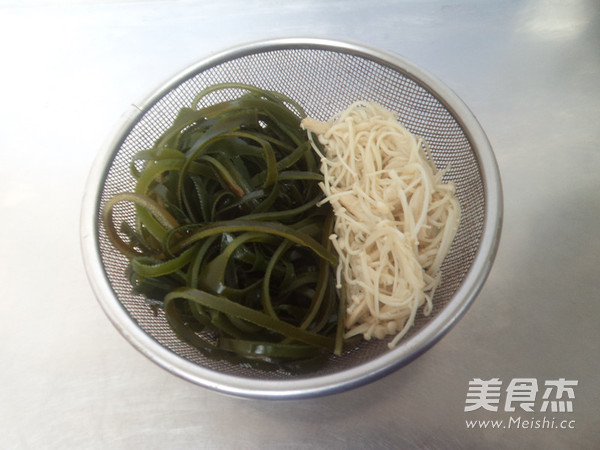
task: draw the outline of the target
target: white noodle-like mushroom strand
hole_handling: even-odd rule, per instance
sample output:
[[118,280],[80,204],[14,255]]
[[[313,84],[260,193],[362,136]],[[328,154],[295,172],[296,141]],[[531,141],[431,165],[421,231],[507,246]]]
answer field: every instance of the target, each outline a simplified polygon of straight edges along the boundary
[[[443,171],[437,170],[425,141],[411,133],[399,123],[394,113],[375,103],[357,102],[325,123],[307,117],[301,122],[321,159],[321,170],[325,180],[320,185],[337,218],[331,240],[340,258],[336,273],[337,287],[346,300],[346,337],[362,335],[366,340],[394,335],[388,345],[393,348],[412,326],[420,307],[427,316],[433,309],[432,298],[441,278],[440,267],[452,244],[460,219],[460,207],[455,195],[455,184],[442,182]],[[312,133],[317,135],[323,151],[314,142]]]

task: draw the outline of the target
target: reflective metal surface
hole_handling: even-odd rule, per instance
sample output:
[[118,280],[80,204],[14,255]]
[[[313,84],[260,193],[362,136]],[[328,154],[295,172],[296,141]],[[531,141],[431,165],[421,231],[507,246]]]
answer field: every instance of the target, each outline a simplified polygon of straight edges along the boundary
[[[476,297],[489,273],[499,244],[503,205],[498,167],[487,137],[473,115],[457,96],[442,83],[398,56],[352,42],[327,39],[294,37],[246,43],[224,51],[186,69],[149,97],[137,113],[122,125],[110,144],[100,152],[87,184],[82,209],[82,248],[85,267],[98,300],[110,319],[129,342],[161,366],[183,378],[220,392],[255,398],[287,399],[312,397],[339,392],[368,383],[409,363],[439,341],[462,316]],[[409,334],[391,351],[382,341],[374,340],[360,348],[350,349],[338,357],[330,357],[324,367],[305,373],[265,371],[208,358],[180,342],[163,316],[152,311],[140,297],[132,295],[122,256],[109,242],[101,221],[103,201],[119,192],[130,191],[129,161],[136,152],[147,149],[150,131],[161,126],[166,130],[165,115],[173,116],[204,88],[231,79],[270,88],[277,82],[277,90],[300,102],[310,117],[330,117],[339,112],[339,105],[349,105],[361,98],[389,105],[407,105],[398,114],[404,124],[429,142],[433,158],[447,166],[446,179],[454,183],[461,206],[461,222],[442,270],[443,278],[432,301],[437,306],[431,316],[417,318]],[[282,68],[290,68],[293,75],[281,80]],[[132,216],[133,210],[121,219],[113,218],[115,224]]]
[[[4,171],[0,181],[0,296],[5,307],[0,318],[0,443],[3,448],[592,448],[600,446],[600,360],[598,356],[600,305],[599,263],[600,155],[598,148],[600,113],[600,6],[596,1],[402,2],[310,1],[284,2],[227,0],[206,5],[189,1],[168,2],[106,1],[0,2],[0,39],[3,51],[0,165]],[[470,107],[489,136],[501,171],[505,203],[503,236],[494,267],[480,295],[463,319],[431,350],[401,370],[362,388],[318,399],[278,402],[232,398],[188,383],[156,367],[120,337],[98,306],[86,277],[79,248],[79,212],[86,179],[94,157],[130,105],[177,71],[208,55],[243,41],[293,35],[312,35],[353,40],[397,54],[426,69],[454,90]],[[497,379],[502,383],[495,412],[482,408],[466,412],[470,381]],[[573,412],[543,410],[548,380],[578,381],[571,400],[566,393],[555,402],[570,403]],[[525,410],[527,394],[535,393],[531,412]],[[472,425],[475,420],[501,420],[496,428],[489,422]],[[536,380],[538,391],[523,389]],[[525,379],[520,391],[513,382]]]

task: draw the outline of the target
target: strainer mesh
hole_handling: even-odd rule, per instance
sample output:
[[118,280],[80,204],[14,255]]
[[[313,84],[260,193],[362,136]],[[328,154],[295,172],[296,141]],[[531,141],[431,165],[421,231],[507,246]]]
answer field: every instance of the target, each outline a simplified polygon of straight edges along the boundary
[[[120,192],[133,190],[134,182],[129,172],[130,157],[137,151],[151,147],[172,121],[181,107],[188,106],[200,90],[215,83],[232,82],[246,83],[285,93],[303,106],[310,117],[325,120],[358,100],[373,101],[399,113],[402,122],[412,132],[422,136],[428,141],[436,164],[439,168],[451,166],[444,179],[455,183],[462,212],[462,220],[451,250],[442,267],[443,281],[436,292],[433,313],[428,317],[419,315],[413,328],[405,339],[416,333],[450,301],[471,266],[480,242],[484,220],[484,185],[475,153],[461,126],[436,95],[402,72],[376,60],[352,53],[325,49],[287,48],[244,55],[210,67],[183,81],[157,101],[133,126],[115,153],[102,189],[99,214],[106,200]],[[116,297],[139,327],[161,344],[180,356],[200,365],[222,373],[260,379],[274,379],[307,376],[283,371],[268,372],[207,359],[196,350],[175,337],[161,312],[155,314],[140,296],[133,294],[124,273],[127,262],[111,245],[99,221],[99,244],[105,271]],[[339,357],[331,357],[325,366],[309,376],[333,373],[359,365],[387,351],[386,341],[370,341]],[[125,220],[132,222],[134,215],[132,206],[121,203],[114,211],[115,223]],[[224,100],[213,96],[212,101]]]

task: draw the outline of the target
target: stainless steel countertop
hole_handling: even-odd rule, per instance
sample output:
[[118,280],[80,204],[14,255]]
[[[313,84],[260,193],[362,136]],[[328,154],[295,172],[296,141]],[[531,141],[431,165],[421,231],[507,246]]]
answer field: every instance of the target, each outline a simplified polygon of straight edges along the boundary
[[[194,448],[598,448],[600,444],[600,270],[600,218],[600,5],[596,0],[462,1],[221,1],[210,3],[187,1],[0,1],[0,35],[2,62],[0,73],[0,168],[0,300],[4,305],[0,319],[0,448],[181,449]],[[162,370],[131,347],[112,326],[96,302],[84,272],[79,245],[79,215],[84,186],[94,158],[130,106],[181,69],[217,51],[255,39],[300,35],[349,39],[398,54],[437,76],[466,102],[486,130],[500,166],[505,198],[505,219],[500,248],[489,279],[468,313],[443,340],[408,366],[376,382],[351,391],[322,398],[291,401],[261,401],[229,397],[195,386]],[[465,411],[470,380],[497,378],[503,382],[498,411]],[[546,382],[562,378],[579,383],[573,390],[572,412],[540,411]],[[538,382],[534,411],[506,411],[507,386],[520,378]],[[503,420],[499,428],[467,427],[471,420]]]

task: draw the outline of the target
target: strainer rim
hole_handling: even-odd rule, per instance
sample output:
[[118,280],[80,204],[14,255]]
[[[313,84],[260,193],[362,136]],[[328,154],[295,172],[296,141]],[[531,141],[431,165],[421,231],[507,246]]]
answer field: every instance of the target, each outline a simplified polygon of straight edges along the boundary
[[[222,393],[245,397],[271,399],[287,399],[312,397],[344,391],[374,381],[407,364],[428,350],[446,334],[466,312],[480,291],[489,274],[498,249],[503,217],[503,198],[499,169],[489,141],[483,129],[469,108],[452,90],[428,72],[396,54],[348,40],[308,37],[288,37],[255,41],[235,46],[207,57],[177,73],[126,113],[111,138],[100,151],[90,171],[82,202],[80,238],[84,265],[94,294],[108,318],[131,345],[155,363],[170,372],[191,382]],[[375,61],[407,75],[424,87],[449,110],[462,127],[476,155],[484,184],[485,210],[481,240],[470,269],[453,297],[439,314],[423,326],[418,332],[399,343],[397,347],[359,366],[331,374],[288,380],[264,380],[224,374],[198,365],[172,352],[142,330],[120,302],[112,288],[103,267],[98,239],[98,214],[101,194],[108,169],[122,142],[141,117],[166,93],[195,74],[226,61],[254,53],[292,48],[320,49],[346,53]]]

